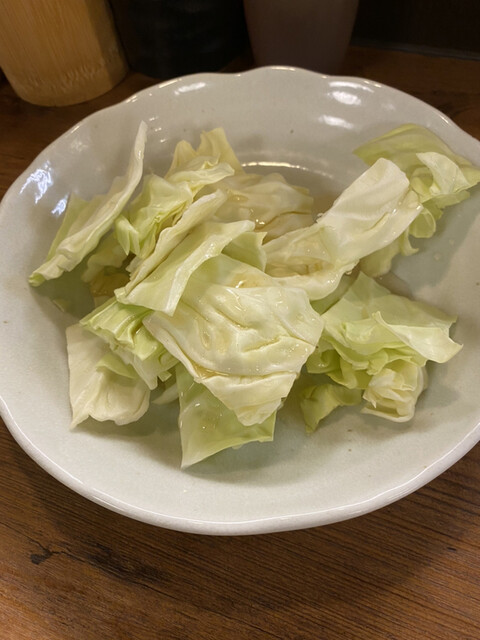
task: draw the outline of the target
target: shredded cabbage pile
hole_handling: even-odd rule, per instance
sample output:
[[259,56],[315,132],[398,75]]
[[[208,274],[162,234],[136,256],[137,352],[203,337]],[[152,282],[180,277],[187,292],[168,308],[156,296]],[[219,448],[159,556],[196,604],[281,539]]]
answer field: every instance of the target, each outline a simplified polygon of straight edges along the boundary
[[372,279],[389,271],[394,256],[414,253],[410,238],[431,237],[444,208],[468,198],[468,190],[480,181],[480,169],[455,154],[430,131],[414,124],[402,126],[360,147],[355,153],[370,166],[337,197],[327,212],[315,212],[309,191],[289,183],[279,174],[259,175],[245,172],[220,127],[202,134],[196,150],[186,141],[179,142],[166,175],[144,174],[143,157],[148,134],[146,124],[141,122],[124,176],[116,178],[108,192],[87,202],[72,193],[60,227],[43,264],[32,273],[29,281],[34,287],[76,269],[92,292],[92,310],[66,331],[73,427],[89,418],[124,425],[138,420],[152,404],[178,403],[183,468],[225,449],[254,441],[272,441],[277,414],[298,378],[306,373],[311,384],[302,387],[300,403],[308,432],[316,429],[321,420],[338,406],[359,405],[361,411],[396,421],[411,420],[418,397],[427,385],[426,362],[446,363],[461,347],[448,336],[455,319],[428,305],[392,293]]

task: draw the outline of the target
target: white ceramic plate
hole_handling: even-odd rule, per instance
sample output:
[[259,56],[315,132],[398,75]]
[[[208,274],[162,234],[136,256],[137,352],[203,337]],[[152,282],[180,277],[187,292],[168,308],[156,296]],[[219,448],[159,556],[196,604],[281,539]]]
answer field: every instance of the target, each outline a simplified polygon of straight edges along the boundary
[[431,386],[421,397],[415,419],[407,425],[393,424],[348,410],[337,411],[313,436],[307,436],[293,408],[277,427],[274,444],[250,444],[239,450],[224,452],[186,471],[180,471],[180,448],[174,413],[158,410],[136,427],[101,426],[68,431],[70,416],[64,329],[73,320],[58,310],[47,297],[27,284],[27,276],[44,258],[55,231],[68,194],[74,190],[86,199],[108,188],[113,178],[123,172],[140,119],[151,126],[145,165],[160,172],[168,166],[175,143],[184,137],[196,144],[200,130],[223,126],[241,160],[256,171],[277,168],[289,179],[310,187],[319,200],[330,199],[365,168],[350,152],[363,141],[405,122],[415,122],[431,128],[458,152],[480,165],[480,144],[436,110],[410,96],[370,81],[345,77],[328,77],[289,68],[263,68],[237,75],[203,74],[179,79],[148,89],[120,104],[91,115],[49,146],[11,187],[0,207],[0,301],[0,386],[3,418],[17,441],[35,461],[61,482],[90,499],[127,516],[168,528],[210,534],[249,534],[316,526],[356,516],[384,506],[424,485],[463,456],[479,440],[480,272],[480,193],[477,188],[471,199],[447,211],[436,237],[422,244],[420,253],[396,263],[395,274],[408,283],[413,294],[459,316],[454,336],[466,346],[450,363],[430,369]]

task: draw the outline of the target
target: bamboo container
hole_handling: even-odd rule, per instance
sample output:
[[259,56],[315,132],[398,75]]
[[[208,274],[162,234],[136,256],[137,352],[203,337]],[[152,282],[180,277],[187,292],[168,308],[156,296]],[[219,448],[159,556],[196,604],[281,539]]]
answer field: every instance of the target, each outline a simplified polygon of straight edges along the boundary
[[0,66],[17,95],[30,103],[47,106],[60,106],[78,103],[91,99],[108,91],[123,78],[128,68],[114,25],[112,16],[106,0],[0,0]]

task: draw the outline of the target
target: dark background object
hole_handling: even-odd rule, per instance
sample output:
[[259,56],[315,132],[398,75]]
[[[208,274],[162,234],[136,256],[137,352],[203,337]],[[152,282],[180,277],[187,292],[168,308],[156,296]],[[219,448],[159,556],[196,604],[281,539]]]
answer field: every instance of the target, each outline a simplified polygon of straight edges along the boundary
[[353,34],[353,43],[358,44],[378,46],[387,46],[393,48],[433,54],[480,59],[480,0],[360,0],[358,12]]
[[245,15],[253,57],[256,65],[289,65],[334,74],[339,72],[348,47],[357,12],[358,0],[244,0]]
[[159,79],[164,79],[195,72],[220,70],[245,50],[248,41],[245,23],[242,0],[110,0],[116,26],[131,69]]

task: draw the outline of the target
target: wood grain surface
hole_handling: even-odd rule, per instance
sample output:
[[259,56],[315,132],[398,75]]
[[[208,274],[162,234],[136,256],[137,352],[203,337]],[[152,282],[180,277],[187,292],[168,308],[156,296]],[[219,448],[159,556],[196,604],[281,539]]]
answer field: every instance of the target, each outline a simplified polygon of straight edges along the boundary
[[[0,427],[0,639],[5,640],[99,640],[107,639],[280,640],[479,640],[480,628],[480,450],[478,446],[444,474],[419,491],[377,512],[349,521],[310,530],[246,537],[208,537],[174,532],[139,523],[109,511],[77,495],[46,474],[18,446],[2,423]],[[383,82],[412,94],[443,111],[468,132],[480,139],[480,62],[441,58],[364,48],[350,48],[343,72]],[[133,74],[106,95],[87,103],[63,108],[38,108],[18,100],[4,79],[0,84],[0,196],[45,146],[85,116],[154,83],[155,79]]]

